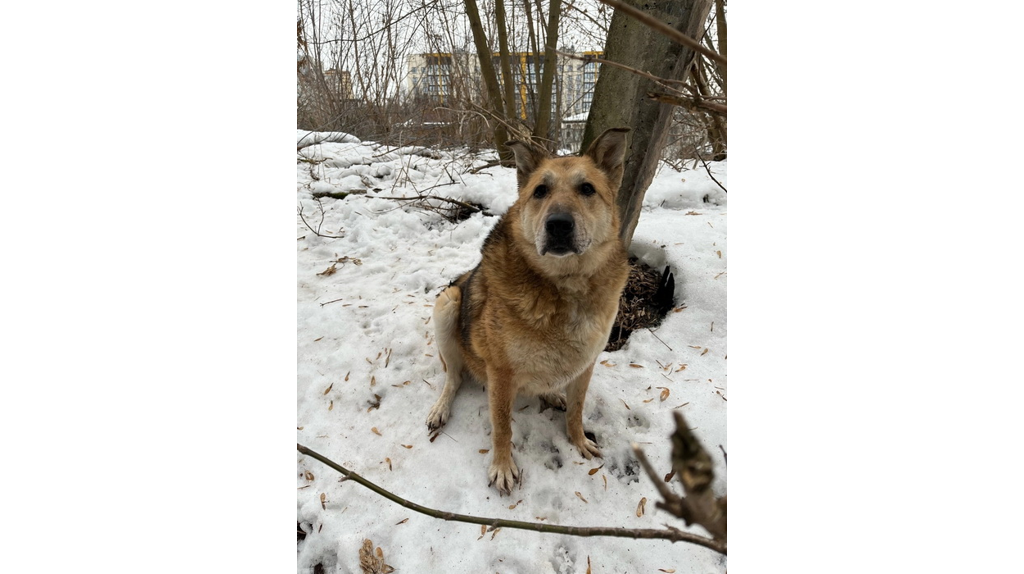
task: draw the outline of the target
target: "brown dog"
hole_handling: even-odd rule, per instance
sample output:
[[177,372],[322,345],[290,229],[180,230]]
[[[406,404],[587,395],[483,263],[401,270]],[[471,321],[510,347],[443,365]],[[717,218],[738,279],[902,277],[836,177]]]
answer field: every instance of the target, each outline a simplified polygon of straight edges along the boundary
[[516,159],[519,197],[485,239],[480,265],[460,277],[437,297],[433,315],[439,349],[447,379],[442,392],[426,419],[429,430],[438,429],[448,421],[451,406],[465,371],[487,386],[492,426],[493,457],[488,477],[501,493],[508,493],[521,476],[511,454],[511,411],[517,394],[538,395],[550,403],[566,407],[567,436],[585,458],[602,455],[596,444],[585,436],[582,421],[584,400],[596,358],[606,345],[628,274],[627,254],[619,238],[619,221],[615,199],[622,178],[627,128],[607,129],[581,157],[551,157],[521,142],[509,142]]

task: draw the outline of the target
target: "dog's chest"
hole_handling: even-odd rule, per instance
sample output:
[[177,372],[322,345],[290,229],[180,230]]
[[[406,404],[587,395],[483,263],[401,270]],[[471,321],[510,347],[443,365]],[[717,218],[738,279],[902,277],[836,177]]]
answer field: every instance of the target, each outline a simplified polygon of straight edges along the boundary
[[529,336],[524,336],[513,342],[513,348],[509,350],[518,371],[524,376],[521,391],[527,394],[536,394],[560,391],[575,377],[589,367],[606,344],[618,301],[598,302],[593,299],[574,299],[561,300],[557,312],[534,321],[533,328],[528,330]]

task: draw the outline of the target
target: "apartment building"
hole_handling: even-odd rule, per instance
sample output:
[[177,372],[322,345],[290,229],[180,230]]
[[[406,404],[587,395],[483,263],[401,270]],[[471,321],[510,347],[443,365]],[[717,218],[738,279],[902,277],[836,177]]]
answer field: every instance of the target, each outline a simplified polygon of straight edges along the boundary
[[[409,94],[443,103],[465,98],[482,104],[485,94],[476,53],[462,52],[458,53],[445,53],[413,54],[407,60],[406,90]],[[592,101],[594,88],[599,72],[599,64],[556,55],[556,71],[551,102],[553,116],[563,118],[588,114]],[[535,107],[541,79],[539,73],[543,67],[543,55],[520,52],[511,54],[512,81],[518,104],[515,112],[525,121]],[[492,62],[504,90],[499,54],[493,54]],[[601,57],[602,52],[589,51],[577,54],[583,56]]]

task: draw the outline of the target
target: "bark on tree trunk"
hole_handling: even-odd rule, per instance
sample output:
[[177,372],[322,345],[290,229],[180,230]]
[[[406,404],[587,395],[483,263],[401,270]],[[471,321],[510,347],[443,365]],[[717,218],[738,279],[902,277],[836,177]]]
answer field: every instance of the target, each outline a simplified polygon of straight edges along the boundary
[[[673,106],[653,101],[646,97],[647,92],[658,91],[653,81],[611,66],[603,66],[594,91],[594,96],[580,150],[585,150],[605,129],[622,126],[632,128],[622,184],[616,199],[622,224],[620,237],[626,247],[630,245],[646,190],[652,180],[663,150],[672,112]],[[669,79],[683,79],[694,61],[694,52],[617,10],[613,16],[606,42],[604,58]],[[625,0],[629,4],[699,41],[703,34],[705,22],[711,7],[711,0],[672,0],[654,3],[637,0]]]

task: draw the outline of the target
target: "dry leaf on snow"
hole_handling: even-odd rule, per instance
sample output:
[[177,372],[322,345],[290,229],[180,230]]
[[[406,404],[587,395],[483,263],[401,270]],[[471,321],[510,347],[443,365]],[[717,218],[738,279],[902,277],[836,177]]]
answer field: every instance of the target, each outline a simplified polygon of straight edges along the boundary
[[382,549],[378,546],[374,552],[373,544],[371,540],[365,539],[362,547],[359,551],[359,558],[362,574],[389,574],[394,571],[394,568],[385,563]]

